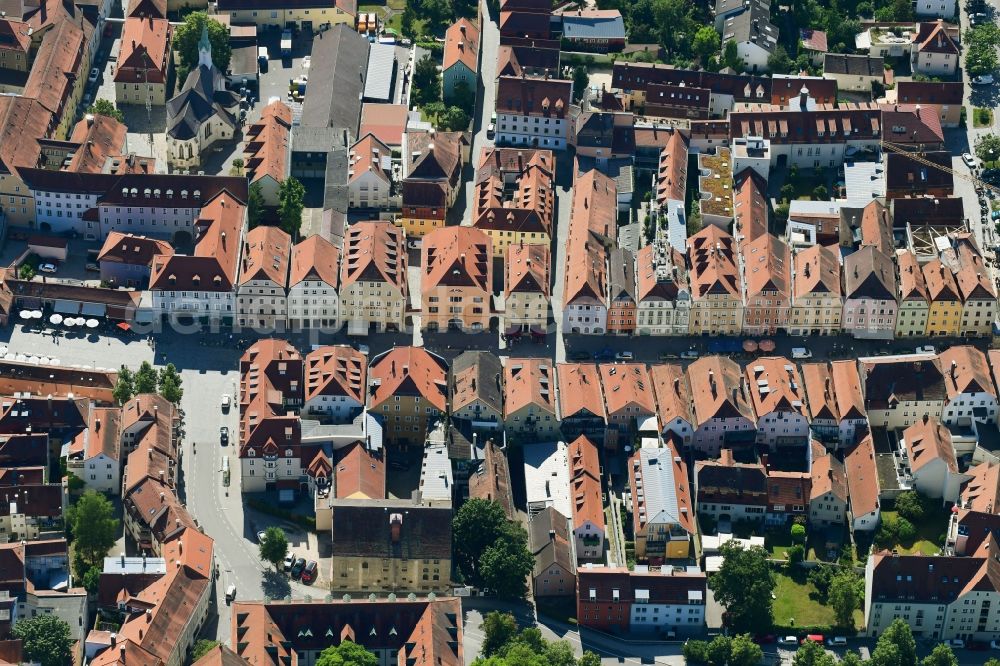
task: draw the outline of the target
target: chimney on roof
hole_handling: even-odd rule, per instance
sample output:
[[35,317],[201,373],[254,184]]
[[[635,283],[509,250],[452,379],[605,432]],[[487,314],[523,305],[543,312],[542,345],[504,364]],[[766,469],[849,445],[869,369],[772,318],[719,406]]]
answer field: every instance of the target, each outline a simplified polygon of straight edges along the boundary
[[397,543],[400,541],[402,522],[403,518],[401,513],[394,513],[390,515],[390,535],[393,543]]
[[804,85],[800,91],[799,96],[800,110],[804,111],[807,110],[808,105],[808,101],[809,91]]
[[101,424],[100,418],[96,418],[98,419],[95,419],[95,430],[98,434],[100,432]]
[[161,492],[160,495],[160,499],[161,503],[164,503],[165,501],[165,493]]
[[717,386],[716,381],[714,377],[714,371],[709,370],[708,379],[709,379],[710,389],[712,393],[713,398],[717,397]]
[[554,541],[556,536],[556,533],[554,529],[550,529],[548,533],[550,541]]

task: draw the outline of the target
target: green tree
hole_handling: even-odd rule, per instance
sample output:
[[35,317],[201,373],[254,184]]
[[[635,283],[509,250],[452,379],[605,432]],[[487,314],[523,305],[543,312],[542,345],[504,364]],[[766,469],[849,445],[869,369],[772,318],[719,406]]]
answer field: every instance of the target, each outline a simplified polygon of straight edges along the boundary
[[151,364],[147,361],[143,361],[134,377],[135,395],[155,393],[157,389],[158,381],[158,374]]
[[411,84],[411,97],[414,104],[421,107],[439,100],[441,96],[441,77],[438,71],[438,63],[430,55],[426,55],[416,63]]
[[859,577],[851,569],[843,569],[830,580],[828,595],[828,604],[833,608],[837,624],[842,627],[849,628],[853,627],[853,613],[859,607],[858,588]]
[[1000,160],[1000,135],[992,134],[985,134],[980,136],[975,145],[975,152],[977,157],[985,164],[990,164]]
[[297,178],[289,176],[282,181],[279,187],[278,197],[279,201],[278,212],[281,228],[292,237],[293,242],[297,240],[302,221],[304,206],[305,188]]
[[708,652],[709,642],[702,640],[689,640],[684,643],[683,650],[683,655],[687,663],[706,664],[709,662],[709,650]]
[[958,660],[951,648],[945,644],[938,644],[929,655],[925,656],[921,662],[921,666],[958,666]]
[[124,114],[116,107],[114,103],[106,99],[99,98],[87,109],[86,113],[94,115],[102,115],[113,118],[119,122],[124,122]]
[[119,522],[114,517],[114,509],[112,503],[103,495],[93,490],[88,490],[67,511],[67,524],[71,527],[75,551],[88,566],[98,566],[103,564],[103,559],[117,540]]
[[820,184],[813,188],[812,195],[814,200],[826,200],[829,198],[828,191],[825,185]]
[[749,634],[744,633],[734,636],[731,640],[731,646],[728,666],[755,666],[761,662],[763,658],[763,652],[761,647],[753,641]]
[[191,661],[195,662],[201,658],[216,647],[220,645],[218,641],[206,639],[199,639],[194,645],[192,649]]
[[135,394],[134,374],[128,366],[122,365],[118,371],[116,383],[113,392],[113,397],[118,405],[122,405],[130,400]]
[[447,100],[449,104],[471,112],[475,108],[476,100],[475,90],[470,87],[465,81],[455,84]]
[[730,40],[725,43],[723,51],[723,56],[721,62],[722,66],[730,68],[738,72],[743,71],[743,63],[738,54],[738,48],[735,40]]
[[577,65],[573,70],[573,99],[576,103],[582,99],[589,85],[589,74],[587,68],[582,65]]
[[576,666],[601,666],[602,663],[601,658],[598,654],[590,651],[584,651],[580,658],[576,661]]
[[768,69],[773,74],[784,74],[789,72],[792,68],[793,63],[787,51],[780,43],[769,56],[767,62]]
[[984,666],[1000,666],[1000,659],[995,658],[991,658],[985,662]]
[[255,182],[249,186],[248,207],[247,215],[248,215],[249,228],[253,229],[261,224],[266,203],[263,195],[261,183]]
[[323,650],[316,662],[316,666],[378,666],[379,661],[377,656],[362,646],[355,643],[350,640],[343,640],[339,645],[329,647]]
[[278,527],[272,526],[266,528],[263,539],[259,542],[259,552],[261,559],[273,564],[277,572],[288,552],[288,542],[284,532]]
[[[176,27],[173,38],[173,49],[178,53],[181,65],[185,71],[189,71],[198,65],[199,54],[198,47],[204,29],[207,24],[208,36],[211,47],[213,64],[221,71],[225,72],[229,67],[232,54],[227,27],[214,19],[209,18],[205,11],[197,11],[186,15],[183,24]],[[178,79],[179,86],[184,80]]]
[[729,663],[732,649],[731,641],[728,636],[718,635],[707,645],[708,660],[710,664],[722,666]]
[[493,543],[487,547],[480,558],[478,570],[483,584],[501,598],[521,599],[525,597],[527,590],[527,578],[533,570],[534,558],[528,546],[527,532],[518,524],[508,521],[508,525]]
[[792,662],[793,666],[835,666],[836,662],[833,656],[826,652],[822,645],[811,640],[807,640],[797,649]]
[[908,490],[903,492],[896,498],[895,505],[896,510],[899,516],[916,523],[920,522],[924,515],[924,500],[918,492],[914,490]]
[[36,273],[35,267],[28,263],[22,263],[18,270],[18,276],[21,280],[30,281],[35,277]]
[[492,544],[505,528],[508,521],[500,504],[490,500],[474,498],[465,502],[454,516],[452,523],[452,538],[458,567],[465,577],[476,580],[476,570],[480,559],[486,548]]
[[773,604],[771,596],[775,586],[775,580],[767,562],[768,552],[758,545],[745,549],[733,540],[722,546],[723,563],[718,572],[709,579],[708,584],[716,599],[727,611],[727,625],[736,632],[764,631],[773,625]]
[[848,650],[843,656],[840,662],[840,666],[863,666],[864,663],[860,656],[857,652]]
[[912,544],[916,536],[916,527],[908,520],[899,516],[896,522],[897,535],[900,543],[908,544]]
[[231,175],[235,176],[239,176],[243,175],[244,171],[245,163],[242,158],[236,158],[232,160],[232,164]]
[[24,657],[43,666],[64,666],[73,662],[72,650],[73,640],[70,627],[66,622],[52,614],[45,613],[34,617],[22,619],[12,629],[13,637],[22,641]]
[[421,0],[418,6],[418,10],[421,16],[426,19],[428,25],[432,30],[436,31],[444,27],[454,16],[454,8],[451,0]]
[[896,619],[880,636],[868,662],[872,666],[911,666],[917,663],[916,646],[911,630],[907,623],[901,619]]
[[183,395],[182,383],[182,379],[175,367],[172,363],[168,363],[168,365],[160,371],[158,378],[158,386],[160,395],[169,401],[174,404],[179,404]]
[[77,582],[86,589],[88,593],[95,594],[99,591],[100,577],[102,572],[101,568],[97,566],[88,567],[83,570],[82,575],[77,569]]
[[411,39],[415,37],[414,29],[415,13],[411,3],[407,3],[405,8],[401,17],[400,29],[403,36]]
[[793,565],[796,565],[802,562],[805,558],[805,547],[801,544],[796,544],[788,548],[786,556],[789,563]]
[[484,617],[481,627],[484,637],[481,648],[481,656],[488,657],[498,653],[518,634],[518,626],[512,613],[492,611]]
[[790,533],[791,538],[794,543],[805,543],[806,537],[806,530],[805,526],[796,523],[791,526]]
[[692,45],[693,52],[699,56],[703,62],[707,62],[708,59],[718,53],[720,48],[720,37],[718,32],[710,25],[706,25],[699,28],[694,37]]
[[440,127],[446,131],[458,131],[463,132],[469,129],[470,117],[468,112],[464,109],[458,106],[448,106],[443,115],[439,117]]

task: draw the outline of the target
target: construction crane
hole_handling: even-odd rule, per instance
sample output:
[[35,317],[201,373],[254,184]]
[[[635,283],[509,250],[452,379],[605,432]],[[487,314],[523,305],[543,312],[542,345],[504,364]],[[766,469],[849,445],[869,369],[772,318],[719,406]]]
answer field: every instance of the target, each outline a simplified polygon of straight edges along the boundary
[[927,159],[904,146],[883,140],[880,143],[883,148],[892,152],[903,155],[919,163],[945,172],[972,183],[977,187],[987,189],[1000,196],[1000,188],[979,179],[974,176],[957,171],[949,167],[943,166]]

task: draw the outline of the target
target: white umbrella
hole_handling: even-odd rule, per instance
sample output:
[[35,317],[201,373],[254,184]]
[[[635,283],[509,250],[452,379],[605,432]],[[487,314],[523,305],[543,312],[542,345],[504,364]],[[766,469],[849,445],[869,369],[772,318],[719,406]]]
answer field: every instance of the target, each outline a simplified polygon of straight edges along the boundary
[[26,362],[28,358],[26,355],[22,354],[17,354],[16,359],[14,359],[18,362],[22,362],[22,363]]
[[0,346],[0,358],[8,352],[8,350],[7,346],[1,345]]
[[40,319],[43,317],[43,313],[40,311],[37,310],[33,311],[31,316],[36,319]]
[[23,310],[19,312],[21,319],[31,319],[33,315],[32,315],[31,311],[27,310]]
[[60,324],[64,319],[62,315],[57,313],[53,313],[49,318],[49,323],[56,325]]
[[69,326],[73,326],[77,325],[78,321],[76,318],[70,317],[68,317],[64,319],[63,324]]
[[32,356],[28,358],[28,362],[35,365],[40,365],[41,363],[41,359],[36,356]]
[[50,364],[54,366],[58,366],[61,365],[61,361],[57,358],[52,358],[54,359],[50,359]]
[[87,328],[93,329],[98,327],[100,322],[96,319],[91,318],[91,319],[86,320],[86,324]]
[[11,352],[4,354],[4,360],[11,361],[16,360],[16,354],[12,352]]

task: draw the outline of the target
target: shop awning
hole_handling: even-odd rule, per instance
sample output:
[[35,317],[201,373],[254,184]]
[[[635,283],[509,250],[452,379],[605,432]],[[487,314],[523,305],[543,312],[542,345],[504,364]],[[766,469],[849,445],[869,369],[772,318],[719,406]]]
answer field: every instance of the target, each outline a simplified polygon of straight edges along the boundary
[[124,331],[128,331],[130,330],[130,326],[128,323],[124,322],[120,322],[117,324],[117,328]]
[[88,317],[104,317],[106,314],[106,307],[104,304],[96,303],[83,303],[81,311],[81,314]]
[[63,314],[77,315],[80,309],[80,304],[79,302],[63,300],[56,300],[54,304],[54,311]]

